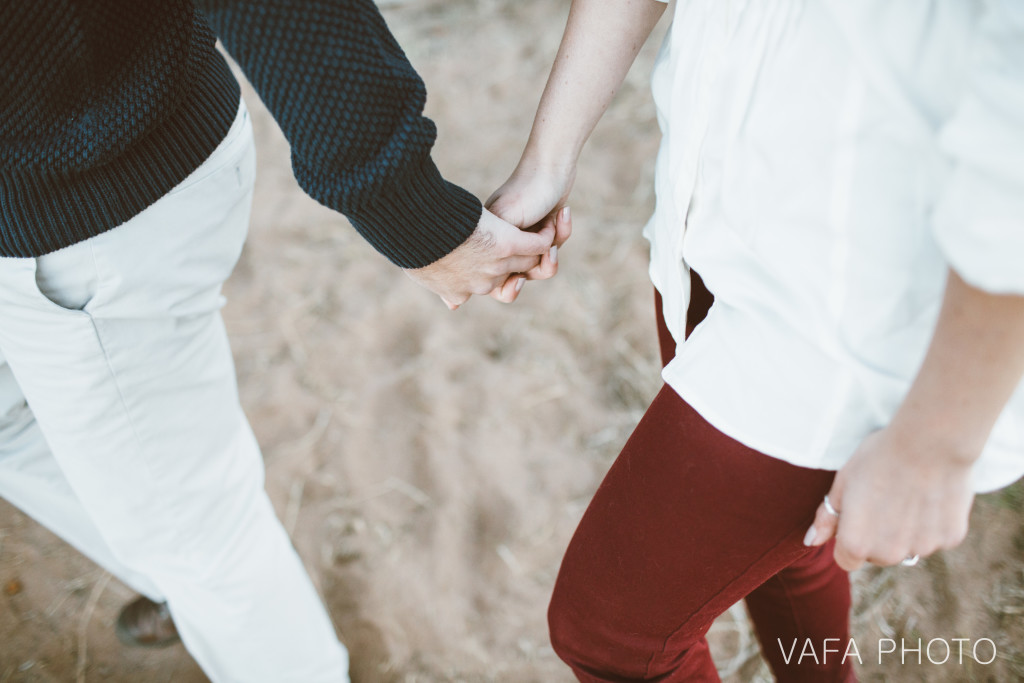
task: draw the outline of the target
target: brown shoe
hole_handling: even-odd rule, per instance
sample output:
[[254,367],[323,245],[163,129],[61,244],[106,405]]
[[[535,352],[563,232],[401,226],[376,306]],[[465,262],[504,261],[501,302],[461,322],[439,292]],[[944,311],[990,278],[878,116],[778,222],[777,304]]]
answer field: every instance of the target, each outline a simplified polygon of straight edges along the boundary
[[116,635],[121,642],[129,646],[162,647],[175,643],[180,639],[166,603],[156,603],[145,597],[140,597],[122,608],[116,623]]

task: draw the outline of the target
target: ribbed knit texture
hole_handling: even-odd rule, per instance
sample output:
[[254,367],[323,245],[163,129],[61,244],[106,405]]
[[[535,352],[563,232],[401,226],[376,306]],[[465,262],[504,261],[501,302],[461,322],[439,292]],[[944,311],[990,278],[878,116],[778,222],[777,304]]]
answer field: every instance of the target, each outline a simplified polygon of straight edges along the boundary
[[207,158],[228,130],[238,105],[239,88],[213,44],[218,35],[241,66],[291,143],[295,176],[305,191],[322,203],[345,214],[372,245],[401,267],[427,266],[462,243],[473,230],[482,211],[478,199],[443,180],[429,156],[435,136],[434,125],[421,115],[426,92],[371,0],[187,0],[102,0],[34,0],[0,5],[0,256],[37,256],[91,237],[129,220],[165,194]]

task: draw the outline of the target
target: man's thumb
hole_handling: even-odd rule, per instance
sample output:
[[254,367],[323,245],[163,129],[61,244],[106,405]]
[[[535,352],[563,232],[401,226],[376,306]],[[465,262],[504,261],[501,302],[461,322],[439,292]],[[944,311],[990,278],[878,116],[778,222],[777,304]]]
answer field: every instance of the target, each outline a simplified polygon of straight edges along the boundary
[[523,215],[521,203],[514,200],[509,193],[503,193],[499,188],[484,204],[485,209],[489,211],[502,220],[516,227],[527,227],[523,225]]
[[540,256],[549,252],[554,240],[556,232],[554,225],[549,224],[537,232],[515,229],[515,234],[509,234],[510,244],[514,255],[523,255]]

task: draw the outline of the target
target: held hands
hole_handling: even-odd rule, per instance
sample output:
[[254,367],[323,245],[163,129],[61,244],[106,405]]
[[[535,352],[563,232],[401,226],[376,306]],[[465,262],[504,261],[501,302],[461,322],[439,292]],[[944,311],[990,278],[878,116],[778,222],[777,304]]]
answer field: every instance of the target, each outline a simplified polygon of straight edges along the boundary
[[423,268],[406,270],[407,274],[418,283],[437,294],[452,311],[475,294],[488,294],[501,301],[510,302],[516,298],[525,276],[515,274],[534,270],[541,262],[542,256],[550,253],[556,231],[554,226],[547,226],[539,232],[526,232],[499,218],[485,209],[475,231],[463,244],[439,260]]
[[827,498],[837,515],[822,503],[817,510],[815,519],[805,538],[805,544],[819,546],[836,536],[835,559],[844,570],[851,571],[868,562],[878,565],[913,564],[913,558],[957,546],[966,535],[973,493],[970,483],[971,459],[952,452],[943,443],[932,443],[920,434],[906,435],[890,426],[869,436],[837,475]]
[[538,173],[524,174],[518,168],[515,174],[489,199],[476,230],[462,245],[439,260],[423,268],[405,270],[412,279],[438,295],[450,310],[455,310],[474,294],[487,294],[499,301],[509,303],[515,300],[527,279],[548,279],[557,273],[557,250],[571,235],[571,215],[564,201],[572,182],[570,176],[564,176],[557,187],[552,184],[550,178]]
[[[568,238],[572,228],[569,213],[563,208],[575,174],[575,165],[582,147],[626,75],[627,70],[665,9],[664,3],[654,2],[574,3],[560,48],[544,91],[522,159],[512,177],[487,201],[487,207],[507,223],[546,239],[545,253],[537,249],[537,243],[512,247],[510,232],[493,228],[496,241],[472,241],[429,267],[409,272],[412,277],[440,295],[452,310],[474,293],[488,293],[498,301],[513,302],[526,279],[546,279],[557,271],[557,250]],[[482,220],[477,232],[486,233],[486,220]],[[530,256],[534,259],[510,261],[512,257]]]
[[[521,274],[527,279],[547,279],[557,274],[557,250],[571,237],[572,225],[570,209],[565,204],[574,179],[575,171],[574,167],[559,170],[530,161],[524,156],[516,170],[508,180],[492,194],[485,204],[488,209],[505,220],[526,230],[543,232],[550,229],[555,231],[550,251],[542,257],[537,265]],[[500,291],[505,294],[509,288],[508,282],[516,280],[518,288],[522,286],[523,279],[510,278]],[[515,289],[512,299],[518,294],[519,289]]]

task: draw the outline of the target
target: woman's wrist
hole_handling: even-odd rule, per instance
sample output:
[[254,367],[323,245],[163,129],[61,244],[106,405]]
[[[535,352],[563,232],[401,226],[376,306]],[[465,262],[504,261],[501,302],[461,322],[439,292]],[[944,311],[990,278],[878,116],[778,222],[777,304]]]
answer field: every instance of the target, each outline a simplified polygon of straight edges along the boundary
[[900,410],[887,429],[898,446],[897,452],[911,460],[918,460],[927,465],[947,465],[953,467],[971,467],[980,455],[989,434],[978,434],[978,429],[970,425],[944,419],[937,414],[930,415],[926,410]]
[[543,173],[550,176],[569,178],[574,176],[576,165],[580,150],[576,145],[562,141],[548,143],[531,136],[518,164],[518,170],[533,173]]

